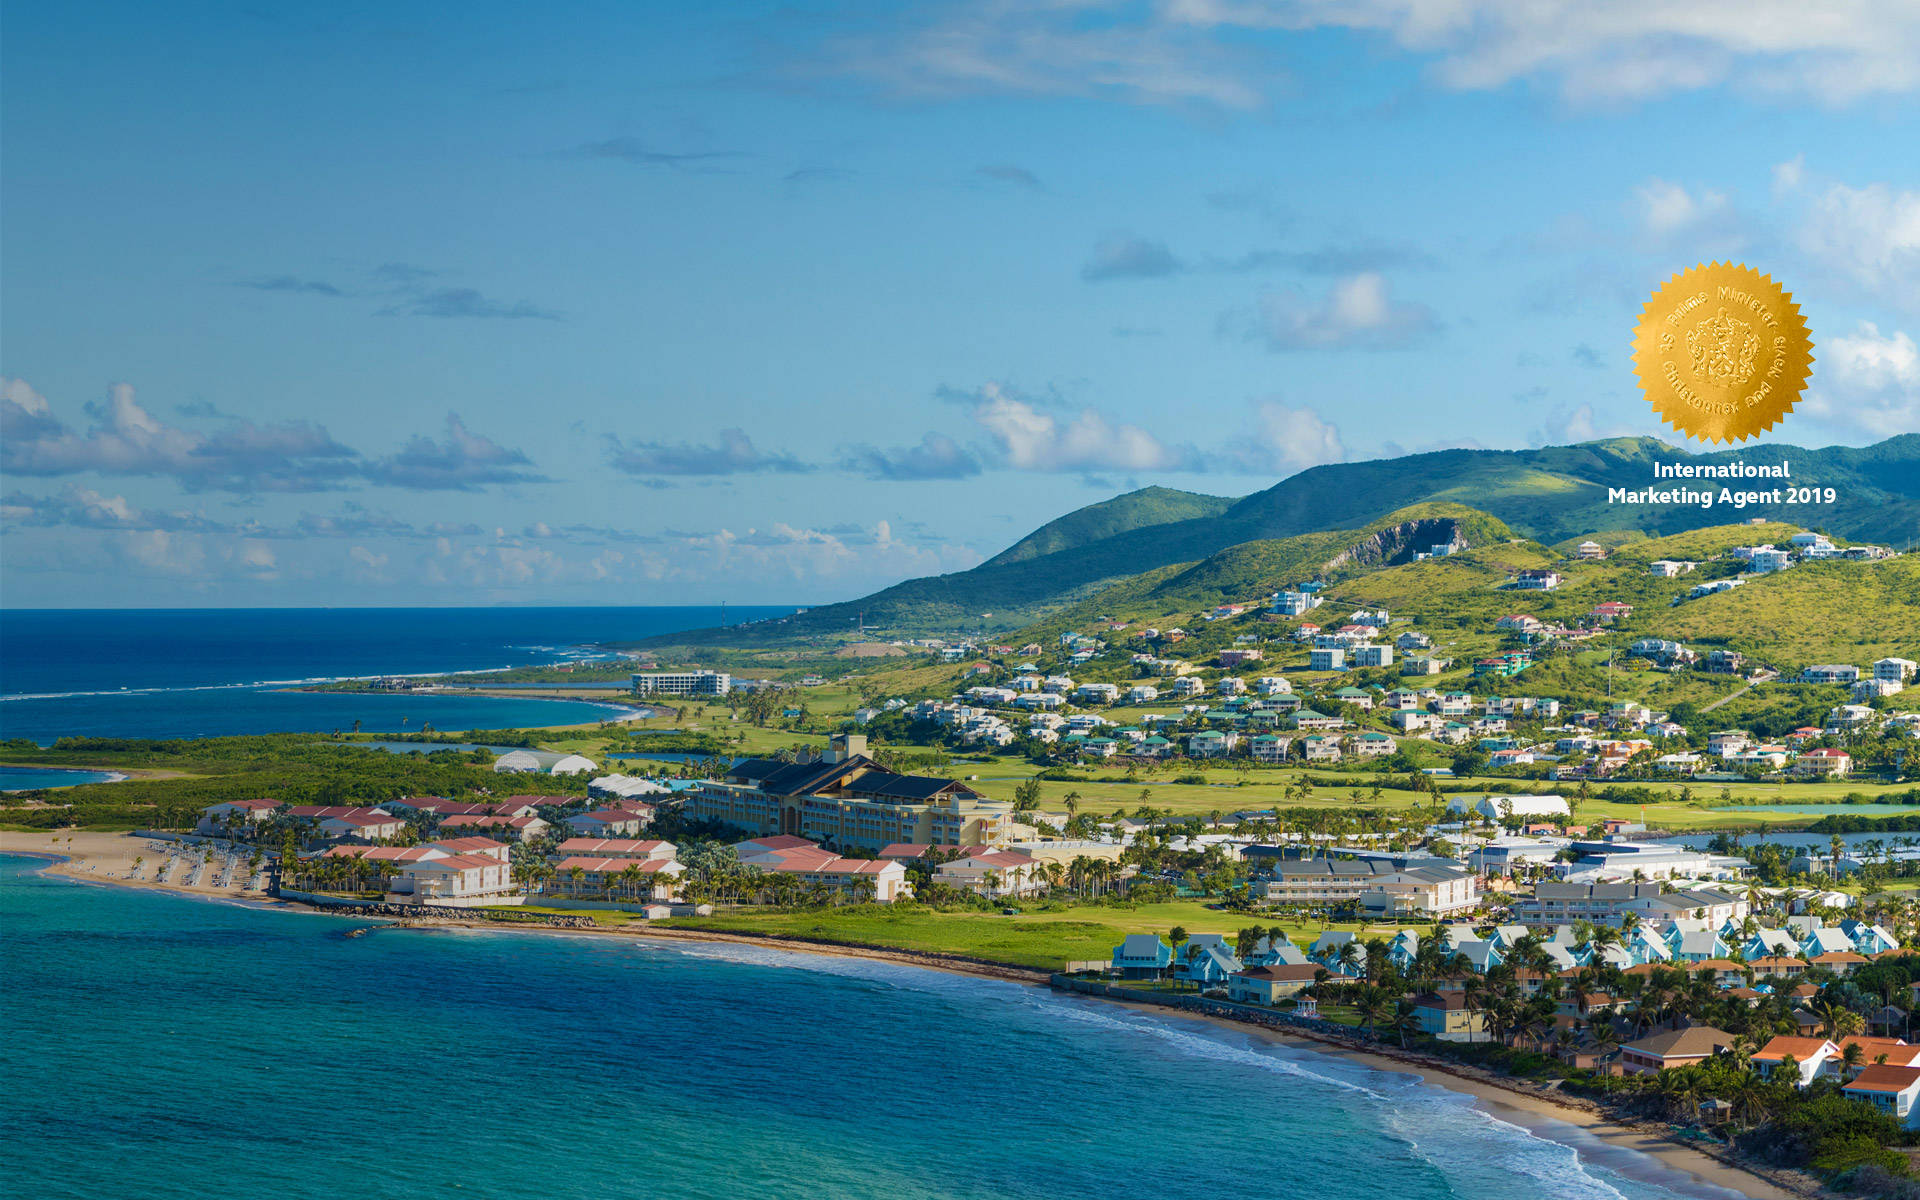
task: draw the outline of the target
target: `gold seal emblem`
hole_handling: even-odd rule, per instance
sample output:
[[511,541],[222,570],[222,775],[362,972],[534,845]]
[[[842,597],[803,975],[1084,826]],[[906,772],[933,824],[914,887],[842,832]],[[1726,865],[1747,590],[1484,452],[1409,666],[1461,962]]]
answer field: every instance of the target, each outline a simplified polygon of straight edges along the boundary
[[1813,360],[1810,334],[1798,306],[1780,284],[1744,265],[1712,262],[1674,275],[1645,303],[1632,348],[1637,376],[1654,410],[1675,429],[1695,439],[1734,442],[1763,434],[1791,411],[1807,381]]

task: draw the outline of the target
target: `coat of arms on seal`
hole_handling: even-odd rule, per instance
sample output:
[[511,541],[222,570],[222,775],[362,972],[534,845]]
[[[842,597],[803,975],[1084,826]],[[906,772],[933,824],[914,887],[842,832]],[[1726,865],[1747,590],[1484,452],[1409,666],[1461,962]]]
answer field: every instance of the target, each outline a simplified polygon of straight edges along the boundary
[[1760,342],[1748,323],[1728,316],[1723,305],[1714,316],[1696,324],[1686,338],[1694,372],[1719,385],[1738,385],[1750,378]]
[[1656,291],[1643,309],[1634,342],[1636,373],[1655,411],[1677,430],[1699,440],[1735,442],[1764,433],[1790,412],[1805,386],[1813,362],[1811,337],[1798,307],[1780,284],[1744,265],[1712,262],[1677,274]]

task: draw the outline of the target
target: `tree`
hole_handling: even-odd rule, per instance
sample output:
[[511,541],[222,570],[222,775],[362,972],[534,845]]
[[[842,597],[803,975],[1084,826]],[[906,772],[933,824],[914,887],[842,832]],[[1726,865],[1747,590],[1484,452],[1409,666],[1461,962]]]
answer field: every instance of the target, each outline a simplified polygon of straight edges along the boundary
[[1384,988],[1369,986],[1362,989],[1354,1002],[1355,1011],[1360,1018],[1360,1032],[1369,1033],[1393,1012],[1393,1003]]
[[1037,779],[1029,778],[1018,785],[1014,792],[1013,808],[1016,813],[1030,812],[1038,809],[1043,788]]

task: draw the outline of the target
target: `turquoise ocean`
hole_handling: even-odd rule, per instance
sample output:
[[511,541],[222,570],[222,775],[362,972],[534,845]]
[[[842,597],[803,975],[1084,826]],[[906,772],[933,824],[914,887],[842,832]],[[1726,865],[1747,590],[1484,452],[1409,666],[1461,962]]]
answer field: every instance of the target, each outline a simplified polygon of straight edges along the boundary
[[1553,1121],[1530,1130],[1492,1117],[1457,1092],[1223,1029],[1008,984],[904,966],[725,945],[691,946],[525,932],[381,930],[348,937],[369,922],[77,882],[41,874],[32,859],[0,857],[0,983],[8,1016],[0,1072],[9,1106],[0,1162],[6,1195],[46,1198],[271,1196],[278,1200],[440,1196],[605,1200],[610,1197],[1026,1198],[1130,1194],[1202,1200],[1303,1195],[1329,1200],[1606,1200],[1728,1196]]

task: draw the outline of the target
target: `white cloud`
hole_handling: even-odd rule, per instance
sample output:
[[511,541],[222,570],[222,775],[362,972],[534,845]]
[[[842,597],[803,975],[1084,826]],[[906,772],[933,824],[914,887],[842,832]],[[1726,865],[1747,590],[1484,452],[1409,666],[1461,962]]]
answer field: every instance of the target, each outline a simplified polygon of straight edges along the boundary
[[998,384],[990,383],[982,388],[971,416],[995,443],[1002,464],[1013,469],[1040,471],[1130,471],[1194,469],[1197,457],[1190,447],[1166,445],[1152,433],[1137,425],[1113,422],[1090,406],[1064,420],[1010,394]]
[[1687,231],[1727,210],[1727,198],[1723,193],[1702,189],[1696,193],[1679,184],[1655,177],[1637,189],[1642,225],[1646,232],[1659,238]]
[[1877,325],[1871,322],[1862,322],[1853,335],[1833,338],[1827,344],[1827,362],[1839,383],[1870,390],[1895,388],[1920,389],[1920,353],[1913,338],[1901,331],[1882,336]]
[[1810,392],[1800,411],[1845,432],[1879,438],[1920,431],[1920,346],[1903,330],[1882,335],[1876,323],[1862,321],[1852,334],[1832,338],[1826,341],[1816,389]]
[[370,463],[353,449],[335,441],[322,426],[302,420],[263,425],[235,417],[210,434],[166,424],[141,405],[131,385],[113,384],[105,404],[86,408],[95,423],[81,434],[55,416],[44,398],[19,379],[0,379],[0,469],[12,474],[47,477],[91,473],[112,476],[169,477],[188,490],[244,493],[324,491],[366,482],[411,489],[474,490],[482,485],[545,481],[530,471],[526,456],[467,430],[457,415],[449,413],[445,443],[417,435],[392,456]]
[[867,79],[895,95],[933,99],[988,93],[1105,98],[1140,104],[1201,104],[1235,110],[1256,109],[1277,71],[1218,39],[1208,29],[1138,10],[1101,13],[1099,4],[1070,0],[1036,4],[1021,0],[989,0],[985,3],[949,9],[931,22],[908,18],[900,27],[870,36],[837,39],[828,49],[828,69]]
[[1875,298],[1920,313],[1920,191],[1898,191],[1883,182],[1857,188],[1837,183],[1830,185],[1812,204],[1801,239],[1803,249],[1817,262],[1835,270]]
[[878,35],[838,40],[830,47],[831,66],[906,96],[937,98],[983,92],[1106,98],[1141,104],[1203,104],[1236,111],[1258,107],[1289,81],[1268,34],[1340,29],[1375,34],[1407,53],[1428,59],[1441,87],[1479,91],[1539,80],[1574,102],[1637,100],[1720,85],[1840,103],[1871,95],[1898,95],[1920,89],[1920,7],[1907,0],[1855,0],[1843,5],[1809,5],[1803,0],[1608,0],[1168,0],[1153,4],[1068,0],[1040,4],[995,0],[946,9],[933,20],[910,19]]
[[1234,469],[1250,474],[1287,476],[1317,465],[1347,460],[1349,453],[1337,428],[1310,409],[1291,407],[1274,399],[1256,404],[1251,423],[1243,436],[1221,454],[1222,461]]
[[1411,344],[1439,329],[1437,318],[1424,304],[1394,301],[1385,278],[1376,272],[1363,272],[1336,281],[1323,298],[1315,299],[1299,291],[1271,293],[1261,299],[1257,311],[1229,313],[1222,323],[1222,331],[1266,342],[1271,350],[1397,349]]
[[1772,171],[1773,187],[1776,196],[1782,195],[1796,191],[1802,186],[1805,178],[1805,155],[1801,154],[1792,159],[1776,164]]

